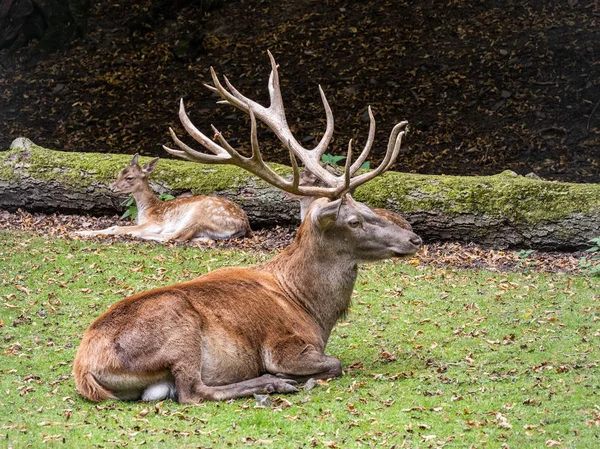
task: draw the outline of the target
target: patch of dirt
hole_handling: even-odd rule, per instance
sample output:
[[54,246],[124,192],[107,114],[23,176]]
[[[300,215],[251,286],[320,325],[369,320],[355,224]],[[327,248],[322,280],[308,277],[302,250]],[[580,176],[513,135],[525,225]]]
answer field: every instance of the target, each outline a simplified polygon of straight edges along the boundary
[[[109,1],[92,2],[87,34],[67,48],[51,55],[28,57],[36,42],[9,58],[9,50],[0,51],[0,148],[5,150],[13,139],[22,135],[45,147],[71,151],[89,151],[167,156],[160,144],[170,144],[169,125],[183,134],[177,120],[178,100],[183,97],[191,117],[199,129],[208,133],[213,122],[235,146],[249,143],[248,120],[230,107],[215,104],[215,97],[201,85],[210,81],[209,66],[226,75],[246,95],[267,103],[266,87],[269,71],[266,49],[270,49],[278,61],[289,122],[301,142],[310,148],[323,133],[325,117],[316,85],[322,85],[334,110],[337,125],[330,153],[343,153],[349,138],[364,144],[368,129],[367,105],[372,105],[379,124],[371,164],[382,158],[390,130],[397,121],[408,119],[412,127],[394,170],[422,173],[472,175],[494,174],[509,169],[524,175],[532,171],[547,179],[580,182],[600,182],[600,3],[592,0],[487,2],[483,1],[312,1],[224,1],[222,7],[209,13],[201,11],[201,2]],[[266,159],[289,164],[288,154],[270,133],[260,132],[261,147]]]
[[[580,258],[585,258],[594,264],[600,264],[600,261],[592,261],[590,253],[583,252],[569,253],[552,253],[536,251],[519,251],[486,249],[474,244],[445,243],[425,245],[419,253],[410,259],[410,263],[442,267],[484,269],[503,272],[514,271],[522,272],[533,271],[559,273],[581,274],[583,270],[580,263]],[[73,234],[74,231],[85,229],[102,229],[115,225],[127,225],[132,223],[121,220],[118,216],[108,217],[97,217],[55,214],[49,215],[19,211],[15,213],[0,210],[0,230],[17,231],[25,231],[48,237],[64,237],[78,239],[83,239]],[[255,232],[252,238],[235,239],[210,243],[190,242],[145,242],[145,244],[179,246],[188,246],[200,248],[230,248],[253,252],[271,252],[279,250],[289,245],[295,237],[295,229],[278,227],[271,229],[262,229]],[[95,241],[118,242],[134,240],[126,236],[108,236],[104,237],[94,237]]]

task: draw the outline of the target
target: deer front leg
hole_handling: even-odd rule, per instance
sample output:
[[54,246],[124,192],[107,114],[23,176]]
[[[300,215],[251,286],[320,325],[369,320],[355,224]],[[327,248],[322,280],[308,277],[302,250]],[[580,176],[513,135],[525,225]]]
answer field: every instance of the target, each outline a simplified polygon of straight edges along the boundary
[[270,350],[266,351],[265,364],[268,371],[275,374],[280,377],[291,379],[299,382],[303,382],[311,378],[320,379],[325,379],[339,377],[342,375],[342,368],[341,363],[337,358],[325,355],[322,351],[320,351],[313,345],[305,342],[293,337],[277,343]]
[[268,374],[259,377],[231,384],[220,386],[208,386],[201,383],[185,386],[176,383],[178,394],[178,401],[182,403],[195,403],[209,400],[216,401],[221,401],[252,396],[254,394],[285,393],[292,393],[299,390],[294,386],[297,383],[291,379],[286,379]]
[[172,372],[175,378],[175,383],[179,402],[184,403],[197,403],[207,401],[220,401],[251,396],[255,394],[282,393],[290,393],[298,391],[295,386],[296,382],[291,379],[286,379],[269,374],[246,380],[230,384],[217,386],[211,386],[207,385],[202,381],[200,371],[198,368],[200,360],[196,357],[198,363],[191,363],[188,358],[181,365],[173,367]]
[[159,233],[145,233],[138,237],[148,240],[159,241],[166,242],[171,240],[180,242],[189,240],[197,242],[199,241],[207,243],[214,241],[208,237],[194,237],[196,231],[195,229],[189,230],[185,229],[172,233],[165,234]]

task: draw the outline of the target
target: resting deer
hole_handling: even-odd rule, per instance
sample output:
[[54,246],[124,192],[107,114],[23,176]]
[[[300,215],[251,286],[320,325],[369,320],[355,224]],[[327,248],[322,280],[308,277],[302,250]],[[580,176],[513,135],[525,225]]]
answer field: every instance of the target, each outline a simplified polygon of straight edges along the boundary
[[87,236],[128,234],[142,239],[163,241],[208,240],[243,237],[251,234],[248,218],[240,206],[225,198],[212,196],[196,196],[163,201],[156,197],[148,182],[148,177],[154,170],[160,158],[156,158],[142,166],[138,165],[138,155],[136,154],[129,165],[120,172],[118,178],[111,187],[117,192],[133,194],[137,208],[137,226],[115,226],[101,230],[76,232],[78,235]]
[[[415,234],[381,218],[364,205],[353,200],[348,191],[384,172],[397,157],[406,122],[395,125],[383,161],[374,171],[354,176],[355,166],[350,164],[351,144],[344,175],[335,177],[318,163],[333,135],[333,115],[321,89],[321,94],[327,116],[326,133],[313,150],[303,148],[294,137],[286,122],[275,61],[269,52],[272,69],[269,84],[271,105],[266,108],[240,94],[226,79],[226,89],[211,68],[214,89],[225,101],[250,114],[252,157],[244,157],[229,145],[215,128],[217,143],[194,127],[181,104],[179,116],[186,131],[213,155],[195,150],[180,141],[171,129],[171,135],[181,150],[164,147],[169,153],[202,163],[233,164],[243,168],[289,193],[305,196],[317,196],[291,245],[268,262],[252,267],[233,267],[218,269],[185,283],[156,289],[128,297],[113,305],[89,327],[84,336],[74,362],[74,377],[79,392],[90,400],[98,401],[111,398],[153,400],[172,398],[184,403],[237,398],[259,393],[286,393],[296,391],[295,383],[311,378],[326,379],[342,375],[341,361],[324,353],[333,325],[348,309],[357,275],[358,264],[413,254],[419,249],[422,240]],[[257,142],[256,117],[264,122],[289,149],[294,173],[292,181],[280,176],[264,163]],[[326,186],[301,186],[296,157],[323,182]],[[368,143],[358,160],[365,158],[371,148]]]

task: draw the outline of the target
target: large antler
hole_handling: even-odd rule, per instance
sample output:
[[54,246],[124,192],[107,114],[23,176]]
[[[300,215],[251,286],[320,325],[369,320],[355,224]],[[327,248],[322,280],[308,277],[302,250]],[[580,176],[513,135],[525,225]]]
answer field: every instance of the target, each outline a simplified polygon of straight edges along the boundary
[[[333,134],[333,115],[321,86],[319,90],[326,113],[327,123],[324,135],[315,148],[311,149],[304,148],[293,135],[287,123],[280,88],[277,66],[272,54],[268,52],[272,68],[268,86],[271,105],[267,108],[244,96],[224,77],[226,88],[222,85],[212,67],[211,72],[214,86],[206,85],[210,90],[218,93],[222,98],[219,103],[230,104],[249,114],[251,121],[251,140],[252,154],[249,158],[243,156],[228,144],[219,131],[213,126],[214,137],[219,141],[219,145],[197,129],[186,114],[182,99],[180,106],[179,117],[186,131],[198,142],[214,154],[199,153],[181,141],[171,128],[170,132],[174,141],[181,150],[173,149],[163,146],[170,154],[190,160],[210,164],[230,164],[238,166],[252,173],[282,190],[298,195],[336,198],[370,180],[387,170],[397,158],[404,133],[408,124],[405,120],[394,127],[390,136],[385,157],[379,166],[374,170],[354,177],[355,173],[367,158],[373,144],[375,133],[375,119],[369,106],[370,126],[369,134],[365,147],[357,159],[351,164],[352,148],[352,141],[349,142],[345,173],[337,177],[321,165],[321,158],[327,149]],[[256,118],[265,123],[289,150],[294,174],[291,182],[276,173],[263,161],[258,145],[256,126]],[[299,185],[299,171],[296,158],[300,159],[306,169],[315,175],[324,183],[325,187]]]

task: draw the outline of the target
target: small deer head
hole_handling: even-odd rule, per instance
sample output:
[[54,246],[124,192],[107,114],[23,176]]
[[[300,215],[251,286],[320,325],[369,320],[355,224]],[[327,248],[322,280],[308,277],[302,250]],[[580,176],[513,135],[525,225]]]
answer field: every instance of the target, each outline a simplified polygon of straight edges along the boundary
[[147,177],[155,168],[158,162],[159,158],[156,158],[142,166],[138,165],[138,154],[136,153],[133,157],[129,166],[128,166],[120,172],[116,181],[110,186],[114,191],[122,193],[133,193],[142,189],[147,185]]

